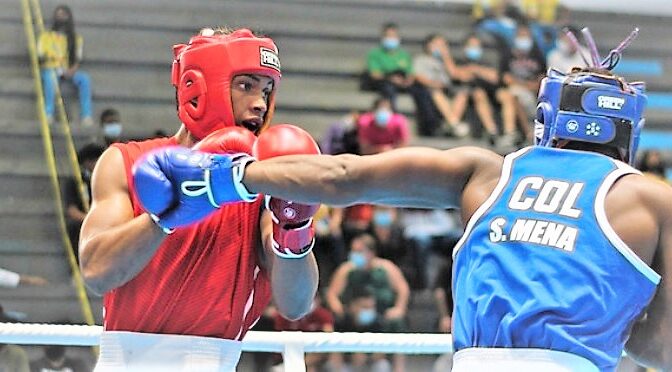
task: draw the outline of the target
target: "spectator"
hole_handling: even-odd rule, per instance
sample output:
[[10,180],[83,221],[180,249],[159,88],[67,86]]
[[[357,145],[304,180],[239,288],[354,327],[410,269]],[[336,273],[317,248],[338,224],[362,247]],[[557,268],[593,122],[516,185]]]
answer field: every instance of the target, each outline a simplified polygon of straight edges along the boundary
[[637,168],[644,173],[655,178],[659,179],[664,181],[666,176],[665,172],[666,168],[662,159],[661,154],[658,150],[647,150],[643,152]]
[[429,288],[436,280],[441,266],[452,253],[452,249],[462,235],[463,231],[459,213],[453,210],[434,209],[430,210],[424,209],[403,209],[400,218],[400,222],[404,231],[404,236],[413,253],[416,274],[415,278],[417,282],[414,287],[419,288]]
[[[353,290],[350,302],[346,307],[342,317],[337,320],[335,327],[336,331],[341,332],[381,332],[384,328],[381,322],[381,318],[377,311],[377,306],[376,297],[371,289],[362,286],[358,286]],[[343,355],[335,353],[330,356],[329,363],[329,370],[335,372],[340,372],[351,371],[355,372],[364,371],[387,372],[391,371],[390,363],[386,360],[383,354],[375,354],[369,355],[361,353],[356,353],[352,354],[350,360],[351,368],[348,368],[345,364]]]
[[93,370],[87,367],[82,359],[70,357],[66,355],[66,346],[60,345],[47,345],[43,347],[44,355],[39,359],[30,362],[30,372],[85,372]]
[[81,36],[76,33],[73,16],[69,7],[65,5],[58,5],[54,11],[52,28],[39,36],[37,48],[41,66],[41,73],[45,98],[45,111],[50,124],[54,122],[54,107],[56,84],[60,81],[71,81],[77,88],[79,93],[80,113],[81,124],[86,127],[93,126],[92,114],[91,87],[89,75],[79,69],[82,60],[83,40]]
[[[443,119],[448,125],[448,132],[458,137],[468,136],[470,129],[469,125],[460,121],[468,99],[466,92],[458,91],[453,87],[451,78],[464,79],[466,71],[458,67],[454,62],[447,44],[444,38],[437,34],[431,34],[423,41],[423,53],[415,57],[413,61],[413,69],[418,88],[427,90],[433,104],[418,106],[418,110],[435,109],[439,111]],[[451,105],[448,95],[454,93],[454,99]]]
[[369,51],[367,57],[367,71],[364,86],[378,92],[390,101],[392,107],[396,112],[396,96],[398,92],[406,92],[413,85],[412,66],[411,55],[401,47],[401,42],[398,27],[395,23],[387,23],[383,25],[381,37],[381,45]]
[[407,120],[405,116],[394,111],[389,99],[380,97],[375,100],[371,111],[361,115],[358,122],[358,138],[361,154],[373,154],[408,145],[410,135]]
[[[408,283],[397,265],[390,261],[376,256],[376,243],[374,238],[366,233],[352,239],[349,260],[339,266],[335,272],[329,285],[326,295],[327,303],[338,320],[346,316],[347,308],[352,302],[357,288],[369,288],[373,293],[376,300],[376,316],[380,321],[383,332],[403,332],[405,328],[405,319],[410,292]],[[394,360],[395,370],[401,370],[404,362],[403,355],[395,355]]]
[[546,72],[546,65],[544,57],[534,43],[529,26],[524,23],[520,23],[517,29],[514,46],[511,50],[507,50],[500,67],[500,75],[505,88],[498,92],[499,98],[502,105],[502,113],[504,124],[504,135],[502,139],[502,145],[509,146],[516,144],[517,140],[515,132],[517,119],[521,130],[527,138],[531,138],[528,118],[535,115],[536,109],[537,94],[541,80]]
[[[274,327],[276,331],[291,331],[314,332],[334,332],[334,318],[330,311],[322,305],[318,294],[315,298],[313,308],[309,314],[298,320],[294,321],[288,320],[278,313],[276,313]],[[327,360],[327,354],[321,353],[309,353],[305,355],[306,372],[317,372],[322,363]],[[278,370],[283,371],[285,369],[278,368]]]
[[403,231],[398,221],[398,216],[397,209],[383,206],[374,206],[372,222],[371,226],[373,234],[376,239],[378,248],[378,256],[382,258],[387,259],[393,262],[402,262],[406,252],[406,245],[403,238]]
[[21,274],[8,270],[0,268],[0,287],[4,287],[15,288],[21,285],[42,286],[46,285],[48,283],[46,279],[40,276]]
[[484,13],[485,18],[480,21],[477,26],[478,30],[493,36],[498,43],[503,43],[508,47],[512,47],[516,34],[517,22],[523,19],[517,7],[513,4],[511,0],[495,0],[490,2],[489,9]]
[[[452,259],[446,262],[441,269],[433,286],[434,290],[434,298],[439,316],[438,325],[438,332],[443,333],[450,333],[452,330],[452,313],[453,309],[452,288]],[[437,372],[442,371],[449,371],[452,367],[452,351],[443,355],[436,360],[433,367],[433,371]]]
[[341,264],[345,258],[345,244],[341,225],[342,221],[343,210],[322,205],[313,218],[315,229],[315,236],[316,240],[315,245],[321,248],[315,252],[316,259],[319,269],[319,284],[320,288],[324,285],[328,284],[329,279],[337,266]]
[[[30,372],[28,357],[26,351],[22,348],[20,346],[0,343],[0,371],[15,372]],[[0,323],[9,322],[16,322],[16,320],[4,312],[2,305],[0,305]]]
[[[75,257],[79,263],[78,257],[79,235],[82,224],[86,215],[85,204],[78,190],[77,180],[73,177],[69,177],[66,181],[64,189],[64,198],[67,229]],[[99,158],[104,151],[103,147],[97,144],[91,143],[81,148],[78,152],[78,158],[80,165],[81,177],[86,189],[85,197],[87,198],[86,205],[91,199],[91,178],[93,170]]]
[[484,57],[484,49],[481,40],[478,35],[474,33],[469,35],[465,40],[463,50],[463,54],[464,58],[457,63],[462,66],[468,72],[462,76],[462,88],[461,92],[472,99],[476,113],[486,133],[488,142],[494,146],[497,135],[497,126],[494,116],[490,97],[495,97],[499,84],[499,76],[498,69],[494,67],[492,62]]
[[330,125],[326,134],[321,143],[321,149],[323,153],[333,155],[344,154],[342,153],[360,154],[357,136],[357,125],[360,115],[359,111],[353,110]]
[[[570,40],[566,33],[562,32],[557,43],[555,48],[548,54],[547,62],[548,68],[552,68],[567,74],[575,67],[587,67],[583,56],[588,56],[588,51],[581,46],[578,46]],[[569,26],[565,29],[571,32],[578,38],[581,34],[577,27]]]
[[121,135],[123,131],[123,126],[121,122],[120,114],[117,109],[113,108],[107,108],[101,113],[100,118],[100,124],[103,137],[103,143],[105,148],[109,147],[112,143],[123,142]]

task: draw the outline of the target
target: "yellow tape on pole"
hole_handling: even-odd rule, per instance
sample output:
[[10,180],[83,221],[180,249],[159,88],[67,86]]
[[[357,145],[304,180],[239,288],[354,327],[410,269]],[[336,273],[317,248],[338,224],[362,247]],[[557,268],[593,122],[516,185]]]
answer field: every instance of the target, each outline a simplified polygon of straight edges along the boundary
[[36,40],[33,28],[33,21],[28,0],[21,0],[24,26],[27,40],[27,44],[34,80],[34,84],[36,95],[37,109],[39,118],[46,163],[48,167],[55,204],[57,217],[62,240],[71,269],[76,286],[76,290],[82,312],[86,323],[90,325],[94,324],[94,320],[90,305],[67,232],[64,213],[59,184],[56,163],[51,135],[45,111],[45,105],[42,85],[36,49]]

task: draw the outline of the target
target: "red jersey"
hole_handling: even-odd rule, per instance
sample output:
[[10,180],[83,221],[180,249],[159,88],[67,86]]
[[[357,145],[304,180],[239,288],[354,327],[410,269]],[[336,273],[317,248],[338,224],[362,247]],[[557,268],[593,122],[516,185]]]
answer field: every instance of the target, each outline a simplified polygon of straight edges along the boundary
[[[197,224],[175,230],[173,234],[167,236],[145,268],[129,282],[104,294],[104,329],[111,331],[128,331],[148,333],[190,335],[240,340],[259,318],[270,300],[271,292],[269,276],[261,267],[256,250],[261,243],[259,224],[261,201],[251,203],[239,203],[222,207],[216,212]],[[135,192],[131,169],[135,161],[150,150],[169,145],[177,145],[174,138],[159,138],[145,141],[114,145],[123,155],[129,192],[135,217],[143,213]]]

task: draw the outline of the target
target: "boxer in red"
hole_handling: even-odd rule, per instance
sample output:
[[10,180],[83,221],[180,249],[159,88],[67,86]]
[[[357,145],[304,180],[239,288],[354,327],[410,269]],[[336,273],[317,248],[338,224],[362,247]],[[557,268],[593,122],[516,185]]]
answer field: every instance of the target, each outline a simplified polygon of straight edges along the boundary
[[277,48],[271,39],[256,36],[246,28],[232,31],[205,29],[188,43],[174,47],[172,82],[176,89],[177,111],[182,124],[174,137],[112,145],[101,157],[93,174],[93,193],[91,210],[83,224],[80,241],[80,264],[85,282],[92,291],[104,295],[104,329],[96,371],[129,370],[135,371],[166,370],[234,371],[240,355],[242,338],[258,319],[272,297],[281,314],[291,319],[298,319],[309,311],[317,286],[317,267],[312,251],[313,243],[312,215],[318,208],[271,198],[222,206],[187,204],[176,198],[175,190],[154,188],[133,177],[133,163],[153,150],[173,146],[177,148],[195,148],[212,153],[254,153],[261,158],[288,154],[320,152],[306,131],[287,125],[268,128],[273,114],[275,93],[281,76]]

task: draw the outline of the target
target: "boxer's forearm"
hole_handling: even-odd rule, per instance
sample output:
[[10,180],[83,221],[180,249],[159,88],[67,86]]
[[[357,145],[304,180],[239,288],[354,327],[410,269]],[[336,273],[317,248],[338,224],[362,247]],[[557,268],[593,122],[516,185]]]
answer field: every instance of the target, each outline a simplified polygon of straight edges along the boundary
[[357,188],[357,180],[353,177],[350,165],[356,156],[352,155],[328,156],[294,155],[296,156],[284,156],[253,163],[247,166],[243,183],[250,192],[271,195],[282,199],[305,203],[323,203],[333,205],[348,205],[359,201],[361,188]]
[[274,255],[273,260],[271,278],[271,282],[274,300],[279,312],[286,318],[293,320],[298,319],[304,316],[311,310],[311,306],[317,290],[318,282],[318,270],[314,254],[311,253],[300,259],[285,259]]
[[83,277],[87,286],[93,291],[101,295],[124,284],[135,277],[147,264],[153,256],[156,250],[166,236],[147,214],[143,214],[126,223],[91,235],[88,239],[84,238],[80,243],[80,265]]

